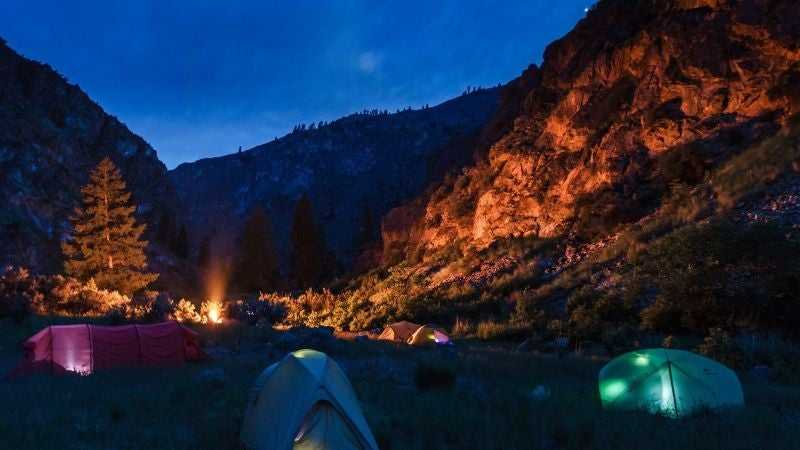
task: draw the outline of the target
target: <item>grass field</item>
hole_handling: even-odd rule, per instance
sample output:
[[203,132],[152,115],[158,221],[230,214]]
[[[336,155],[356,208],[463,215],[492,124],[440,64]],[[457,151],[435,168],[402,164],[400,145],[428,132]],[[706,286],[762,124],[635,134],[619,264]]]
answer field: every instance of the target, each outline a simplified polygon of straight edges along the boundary
[[[110,371],[89,376],[37,376],[0,382],[0,448],[16,449],[236,449],[243,410],[250,385],[259,372],[287,352],[310,345],[335,357],[353,382],[368,421],[382,449],[704,449],[800,449],[800,388],[776,385],[743,377],[747,407],[739,411],[711,412],[680,421],[641,413],[612,413],[601,410],[596,387],[596,375],[603,362],[569,357],[559,358],[514,352],[500,344],[460,343],[452,349],[416,349],[375,342],[360,342],[332,339],[305,339],[272,330],[231,326],[220,330],[201,330],[216,357],[211,361],[178,369]],[[7,370],[21,358],[17,343],[46,323],[36,318],[22,326],[0,321],[0,369]],[[453,386],[420,390],[414,380],[419,366],[452,368],[456,375]],[[533,399],[529,393],[540,384],[552,392],[547,399]],[[224,372],[223,378],[203,376],[212,370],[218,374]]]

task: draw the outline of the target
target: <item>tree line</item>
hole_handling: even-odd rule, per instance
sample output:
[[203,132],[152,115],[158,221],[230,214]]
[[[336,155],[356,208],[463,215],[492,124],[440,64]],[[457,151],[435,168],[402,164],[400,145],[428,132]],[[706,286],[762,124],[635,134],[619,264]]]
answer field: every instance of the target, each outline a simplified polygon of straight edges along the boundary
[[[89,183],[82,188],[82,204],[70,218],[73,233],[62,244],[65,273],[82,281],[94,280],[98,287],[131,295],[145,288],[158,278],[158,274],[148,272],[146,249],[150,242],[143,239],[146,225],[137,221],[129,192],[119,170],[109,158],[104,158],[91,173]],[[233,260],[232,282],[240,292],[277,291],[314,287],[330,279],[337,270],[337,261],[327,246],[322,225],[316,221],[311,199],[304,193],[296,204],[290,231],[289,270],[282,271],[270,219],[263,207],[256,207],[251,210],[239,232],[237,251]],[[186,224],[180,223],[167,211],[160,215],[154,236],[164,249],[171,251],[177,258],[188,260],[192,252]],[[375,239],[374,222],[369,208],[365,205],[363,222],[356,236],[357,246]],[[196,264],[201,268],[208,268],[213,260],[212,236],[206,236],[199,241]]]

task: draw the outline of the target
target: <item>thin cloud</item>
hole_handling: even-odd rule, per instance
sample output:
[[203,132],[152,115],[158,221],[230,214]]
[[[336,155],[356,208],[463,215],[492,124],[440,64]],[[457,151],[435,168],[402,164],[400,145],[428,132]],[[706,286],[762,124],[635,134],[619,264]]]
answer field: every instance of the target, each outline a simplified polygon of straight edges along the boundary
[[362,53],[358,57],[357,66],[360,71],[367,74],[371,74],[377,71],[380,67],[383,59],[382,55],[372,51],[367,51]]

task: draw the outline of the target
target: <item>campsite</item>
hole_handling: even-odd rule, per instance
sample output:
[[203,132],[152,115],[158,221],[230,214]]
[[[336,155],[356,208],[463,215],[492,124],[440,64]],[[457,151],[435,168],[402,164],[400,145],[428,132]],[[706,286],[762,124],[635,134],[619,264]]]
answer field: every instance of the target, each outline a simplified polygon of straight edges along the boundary
[[[573,355],[537,355],[516,351],[514,344],[459,341],[454,346],[412,347],[375,340],[336,339],[325,330],[282,331],[230,324],[222,327],[209,326],[197,328],[212,359],[175,368],[108,369],[89,376],[32,375],[0,384],[0,401],[4,406],[0,428],[6,448],[155,449],[237,449],[248,396],[258,374],[289,352],[310,347],[326,353],[340,365],[352,383],[367,422],[380,449],[601,449],[640,448],[645,440],[649,449],[711,449],[796,448],[800,433],[800,388],[769,382],[747,374],[740,374],[747,407],[721,412],[703,411],[682,420],[643,412],[603,411],[597,386],[598,373],[606,362]],[[36,319],[22,325],[2,321],[0,368],[9,369],[20,362],[21,353],[17,344],[48,323],[45,319]],[[545,387],[545,395],[534,393],[539,385]]]
[[0,15],[0,450],[800,450],[800,0],[267,0],[209,1],[3,0]]

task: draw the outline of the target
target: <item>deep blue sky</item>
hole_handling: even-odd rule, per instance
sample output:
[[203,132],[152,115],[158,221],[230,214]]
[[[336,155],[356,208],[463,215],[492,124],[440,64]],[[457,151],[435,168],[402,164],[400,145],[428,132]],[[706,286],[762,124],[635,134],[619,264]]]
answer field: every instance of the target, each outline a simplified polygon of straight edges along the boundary
[[531,0],[509,1],[435,0],[294,0],[276,1],[140,0],[128,1],[2,0],[0,6],[0,33],[14,49],[28,57],[49,63],[154,146],[170,169],[180,163],[235,151],[241,144],[245,149],[286,133],[297,123],[332,119],[366,108],[390,109],[437,103],[459,94],[467,85],[489,86],[515,78],[529,63],[540,62],[545,45],[569,31],[594,0]]

